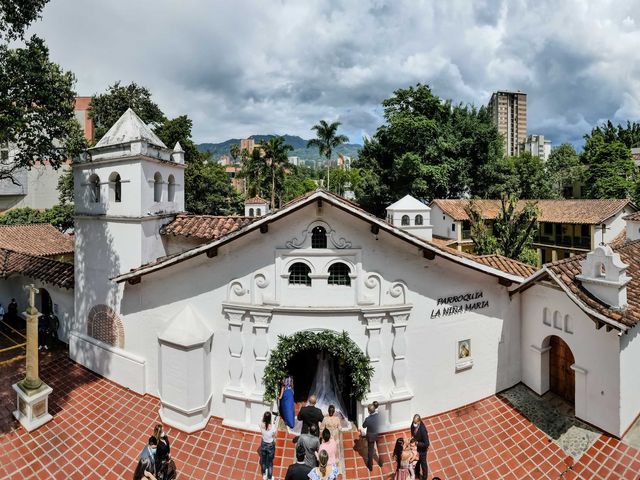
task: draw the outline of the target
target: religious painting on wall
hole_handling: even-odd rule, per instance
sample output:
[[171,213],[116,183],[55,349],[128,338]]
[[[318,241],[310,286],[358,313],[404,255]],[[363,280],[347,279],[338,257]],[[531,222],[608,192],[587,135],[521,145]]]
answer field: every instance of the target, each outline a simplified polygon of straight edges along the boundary
[[458,342],[458,360],[466,359],[466,358],[470,357],[471,353],[470,345],[470,341],[468,338],[467,340],[463,340]]
[[473,366],[473,361],[471,357],[471,343],[470,339],[466,339],[457,341],[456,362],[456,372],[458,372],[469,369]]

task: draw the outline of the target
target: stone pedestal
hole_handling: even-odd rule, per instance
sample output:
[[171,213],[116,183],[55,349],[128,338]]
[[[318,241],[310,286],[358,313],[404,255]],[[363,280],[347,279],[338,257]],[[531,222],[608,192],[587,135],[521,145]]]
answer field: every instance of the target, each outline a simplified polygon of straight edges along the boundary
[[17,394],[17,408],[12,414],[28,432],[33,431],[49,421],[53,418],[48,411],[48,397],[52,392],[52,388],[41,382],[40,387],[34,390],[24,390],[21,382],[12,385],[12,387]]

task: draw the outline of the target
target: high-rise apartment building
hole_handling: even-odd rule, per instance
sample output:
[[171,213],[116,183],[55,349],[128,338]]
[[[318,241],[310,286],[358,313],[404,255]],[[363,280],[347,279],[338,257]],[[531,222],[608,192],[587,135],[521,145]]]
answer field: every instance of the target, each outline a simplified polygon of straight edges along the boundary
[[246,149],[250,155],[252,153],[255,147],[255,143],[254,139],[250,138],[246,138],[248,139],[241,139],[240,142],[240,147],[241,151]]
[[515,92],[509,91],[498,91],[493,93],[488,106],[493,122],[504,139],[504,147],[505,155],[512,156],[516,156],[520,154],[527,135],[527,117],[526,94],[519,91]]

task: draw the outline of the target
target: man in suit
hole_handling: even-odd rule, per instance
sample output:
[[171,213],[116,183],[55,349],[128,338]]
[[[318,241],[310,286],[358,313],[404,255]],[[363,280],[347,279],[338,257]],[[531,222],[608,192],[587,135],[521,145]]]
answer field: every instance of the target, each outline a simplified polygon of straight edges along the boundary
[[289,466],[286,473],[285,480],[308,480],[308,475],[312,468],[305,463],[305,454],[306,452],[304,446],[299,443],[296,448],[296,463]]
[[365,435],[367,440],[367,468],[372,471],[374,452],[377,447],[378,464],[381,468],[383,464],[379,441],[379,436],[381,425],[381,420],[377,410],[374,404],[368,404],[368,411],[369,414],[363,423],[362,426],[366,431]]
[[318,436],[318,428],[317,424],[312,424],[309,428],[309,433],[304,433],[299,436],[296,447],[296,451],[300,447],[304,448],[305,454],[304,463],[311,469],[316,466],[316,453],[319,449],[320,444]]
[[419,457],[415,468],[415,479],[426,480],[428,475],[427,455],[427,451],[430,445],[428,434],[426,427],[422,421],[422,420],[419,414],[414,415],[412,424],[410,429],[412,438],[416,439],[417,452]]
[[310,395],[308,399],[308,404],[300,409],[297,419],[302,421],[302,427],[301,434],[309,433],[309,429],[312,424],[316,425],[317,436],[319,436],[319,424],[324,420],[324,416],[321,410],[315,406],[317,399],[315,395]]

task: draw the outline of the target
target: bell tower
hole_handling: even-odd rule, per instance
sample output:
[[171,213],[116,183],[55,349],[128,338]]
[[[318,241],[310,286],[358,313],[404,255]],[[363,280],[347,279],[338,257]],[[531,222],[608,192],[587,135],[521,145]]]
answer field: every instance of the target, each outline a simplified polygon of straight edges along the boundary
[[184,152],[178,143],[173,150],[167,147],[137,115],[129,108],[93,148],[89,149],[86,158],[73,165],[76,239],[75,259],[76,289],[75,311],[78,322],[86,321],[88,311],[95,305],[104,304],[118,312],[120,295],[117,287],[110,279],[117,275],[166,255],[166,250],[159,232],[161,227],[173,219],[177,213],[184,210]]

